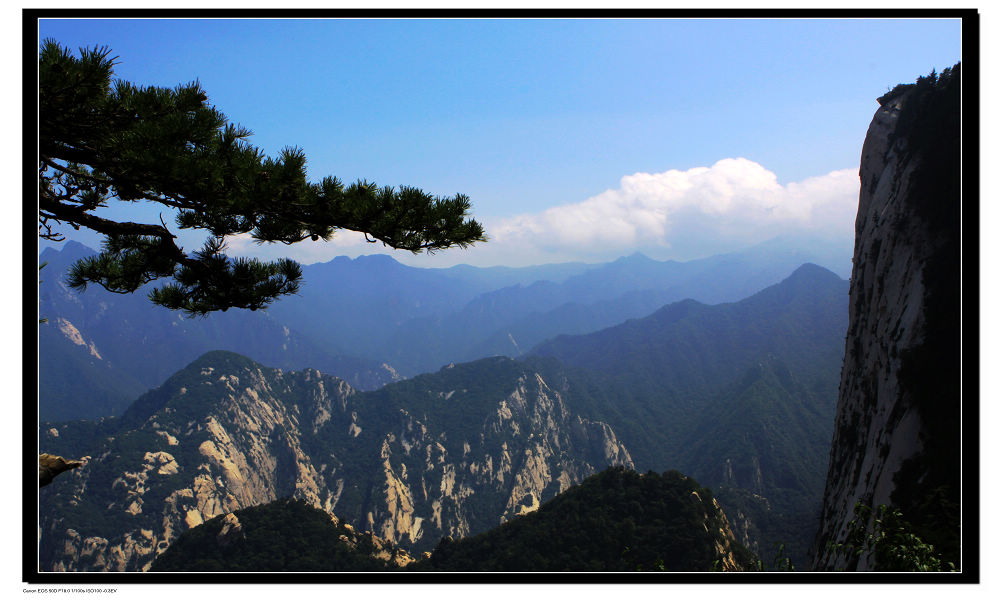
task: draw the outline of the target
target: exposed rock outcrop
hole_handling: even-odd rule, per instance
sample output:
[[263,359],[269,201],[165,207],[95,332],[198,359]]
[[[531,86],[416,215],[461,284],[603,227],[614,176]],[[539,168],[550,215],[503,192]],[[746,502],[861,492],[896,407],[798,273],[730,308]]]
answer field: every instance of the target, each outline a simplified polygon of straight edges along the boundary
[[68,460],[60,456],[43,453],[39,457],[39,487],[43,487],[51,483],[56,476],[62,473],[82,466],[85,462],[76,460]]
[[872,507],[884,504],[898,507],[920,537],[958,566],[959,429],[962,400],[960,389],[960,316],[961,268],[959,248],[961,206],[959,128],[960,101],[959,66],[937,77],[921,78],[916,85],[899,86],[881,99],[865,140],[860,171],[861,187],[850,298],[850,322],[820,530],[813,552],[817,570],[871,570],[877,567],[868,553],[856,558],[834,552],[829,545],[843,543],[857,502]]
[[[385,505],[368,514],[369,526],[381,536],[397,543],[430,547],[445,535],[460,538],[500,524],[514,517],[537,509],[541,503],[607,465],[634,467],[630,454],[607,424],[584,419],[569,412],[559,392],[550,387],[538,373],[518,377],[511,392],[499,397],[474,435],[449,432],[436,433],[431,426],[405,409],[400,409],[398,429],[384,437],[380,453],[385,481]],[[468,390],[447,390],[442,397],[457,404],[467,400]],[[459,434],[462,439],[448,442]]]
[[72,343],[79,346],[85,346],[91,355],[100,360],[102,358],[93,342],[87,342],[76,327],[66,319],[62,318],[56,318],[55,323],[61,333]]
[[[122,418],[120,428],[83,472],[58,491],[41,497],[40,556],[42,570],[147,570],[156,556],[183,532],[221,515],[291,496],[327,512],[332,518],[353,523],[384,557],[401,565],[411,559],[397,545],[417,552],[429,549],[444,535],[460,537],[482,531],[538,507],[540,503],[609,464],[633,466],[629,453],[606,424],[588,420],[569,412],[560,395],[538,375],[508,359],[454,368],[450,373],[495,380],[487,391],[448,386],[426,375],[395,401],[391,391],[359,395],[341,380],[315,371],[287,372],[267,368],[229,352],[211,352],[138,400]],[[225,538],[240,534],[239,522],[225,523]]]

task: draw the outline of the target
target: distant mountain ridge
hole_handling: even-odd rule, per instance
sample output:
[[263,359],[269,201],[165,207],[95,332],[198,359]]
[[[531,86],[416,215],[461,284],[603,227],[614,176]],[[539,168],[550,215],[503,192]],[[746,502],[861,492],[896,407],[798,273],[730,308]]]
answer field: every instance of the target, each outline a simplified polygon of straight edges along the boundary
[[38,260],[50,263],[40,272],[40,314],[51,321],[40,326],[40,414],[43,419],[95,418],[119,413],[136,397],[206,351],[221,349],[236,351],[272,366],[288,369],[315,368],[344,378],[356,389],[371,390],[401,378],[439,369],[442,365],[499,355],[517,357],[550,336],[591,332],[651,313],[667,303],[689,297],[705,302],[735,301],[782,279],[799,265],[803,254],[779,239],[741,252],[683,263],[656,261],[639,254],[601,265],[571,263],[518,268],[457,266],[446,269],[420,269],[405,266],[382,254],[304,266],[305,282],[299,296],[281,299],[264,312],[234,310],[192,320],[150,304],[142,292],[130,295],[111,294],[94,285],[81,295],[61,283],[68,265],[94,251],[72,241],[58,250],[46,248]]
[[[474,292],[469,278],[463,283],[447,278],[460,270],[415,270],[407,281],[422,278],[435,290],[424,296],[406,293],[406,284],[392,282],[389,272],[406,272],[402,265],[389,266],[389,258],[362,257],[351,263],[345,258],[305,268],[305,279],[322,272],[335,262],[340,265],[375,263],[382,266],[371,275],[382,283],[362,285],[364,300],[356,299],[354,307],[364,305],[376,310],[377,317],[362,317],[325,296],[321,282],[300,297],[277,303],[271,311],[293,327],[316,337],[349,339],[351,345],[340,350],[391,364],[404,376],[433,371],[450,362],[463,362],[495,355],[517,357],[544,340],[555,335],[589,333],[630,319],[645,316],[670,302],[691,298],[710,304],[737,301],[785,278],[804,262],[821,259],[828,263],[839,263],[830,247],[823,246],[814,251],[798,250],[793,241],[773,240],[743,251],[685,262],[653,260],[639,253],[607,263],[594,265],[568,264],[561,281],[539,280]],[[311,321],[307,307],[335,317],[318,324]],[[561,265],[524,268],[529,274],[557,268]],[[483,273],[467,266],[461,271],[480,274],[480,285]],[[451,297],[450,309],[443,299]],[[356,281],[345,275],[344,281]]]
[[[661,388],[678,390],[690,386],[689,379],[696,376],[698,385],[719,386],[732,372],[741,372],[760,357],[770,354],[780,357],[791,365],[808,370],[819,359],[836,362],[844,350],[828,343],[842,338],[845,331],[848,283],[822,267],[806,263],[784,280],[738,302],[710,306],[690,299],[666,305],[647,317],[633,320],[593,333],[579,336],[558,336],[535,347],[529,354],[556,357],[565,364],[604,373],[617,379],[629,379],[645,375],[656,378]],[[836,376],[824,371],[828,393],[836,391]],[[813,343],[821,335],[824,343]]]
[[119,415],[139,394],[162,383],[167,377],[205,352],[218,349],[237,351],[272,365],[286,369],[312,367],[341,376],[359,389],[373,389],[402,378],[389,365],[353,356],[334,355],[318,343],[280,323],[265,311],[232,310],[202,318],[189,318],[150,303],[143,290],[129,295],[113,294],[94,284],[81,294],[68,288],[63,281],[70,264],[95,252],[75,242],[66,242],[61,252],[46,248],[38,259],[48,264],[40,271],[39,314],[49,321],[39,325],[39,416],[47,421]]

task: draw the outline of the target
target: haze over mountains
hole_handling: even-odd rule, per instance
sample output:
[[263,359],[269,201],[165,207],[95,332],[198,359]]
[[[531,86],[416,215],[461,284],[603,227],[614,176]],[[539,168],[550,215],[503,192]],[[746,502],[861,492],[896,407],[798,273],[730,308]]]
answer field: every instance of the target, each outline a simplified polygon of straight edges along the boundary
[[299,296],[284,298],[265,311],[232,310],[192,320],[150,304],[141,293],[118,296],[93,285],[83,295],[69,290],[61,281],[70,263],[94,251],[72,241],[58,251],[47,247],[38,260],[49,263],[41,271],[39,314],[50,322],[40,328],[40,415],[47,420],[120,414],[138,394],[163,382],[168,376],[204,352],[217,349],[234,350],[270,366],[291,369],[310,367],[342,377],[357,389],[367,390],[447,364],[497,355],[519,356],[553,335],[586,333],[649,314],[669,302],[690,298],[709,303],[738,300],[784,278],[804,262],[811,261],[845,270],[842,250],[830,245],[802,251],[802,241],[778,239],[740,252],[687,262],[655,261],[638,254],[605,264],[571,263],[520,268],[455,266],[444,270],[407,267],[382,254],[304,266],[304,284]]
[[[315,370],[283,373],[230,353],[208,353],[135,402],[123,417],[91,425],[43,423],[43,445],[53,453],[92,456],[84,479],[71,475],[62,491],[46,491],[43,500],[45,561],[51,569],[143,569],[181,531],[217,515],[291,494],[415,553],[432,548],[442,536],[464,537],[485,531],[538,506],[608,465],[699,473],[716,487],[739,543],[766,551],[780,534],[796,558],[807,541],[774,523],[808,523],[818,511],[822,464],[829,438],[832,406],[846,320],[846,282],[824,268],[806,264],[781,281],[740,302],[709,305],[690,300],[669,304],[649,316],[586,335],[557,337],[519,360],[497,357],[455,364],[363,394]],[[656,268],[655,261],[634,257],[601,268],[622,272],[630,263]],[[104,551],[87,553],[87,539],[96,536]],[[92,523],[118,523],[102,534]]]

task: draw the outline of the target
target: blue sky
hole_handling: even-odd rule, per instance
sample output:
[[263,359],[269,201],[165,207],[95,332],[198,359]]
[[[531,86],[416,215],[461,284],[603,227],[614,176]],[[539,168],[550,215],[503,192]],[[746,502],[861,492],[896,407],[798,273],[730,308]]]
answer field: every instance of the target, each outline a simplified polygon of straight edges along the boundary
[[[217,108],[255,133],[251,141],[272,156],[289,144],[304,148],[312,181],[331,173],[349,182],[361,178],[387,185],[413,185],[438,195],[465,193],[472,198],[474,215],[485,223],[491,242],[468,250],[449,250],[428,258],[394,251],[396,259],[419,266],[522,264],[575,260],[594,262],[640,251],[654,257],[686,259],[737,249],[782,233],[850,240],[857,200],[857,171],[864,135],[877,105],[875,99],[890,87],[960,61],[961,30],[959,20],[660,19],[416,20],[77,20],[42,20],[39,34],[71,47],[108,45],[119,58],[115,76],[140,84],[170,86],[198,79]],[[330,242],[258,247],[233,238],[231,251],[268,257],[289,256],[307,263],[383,250],[345,232]],[[131,206],[110,215],[158,223],[158,209]],[[189,250],[202,244],[203,234],[181,238]],[[70,235],[96,248],[96,235]]]

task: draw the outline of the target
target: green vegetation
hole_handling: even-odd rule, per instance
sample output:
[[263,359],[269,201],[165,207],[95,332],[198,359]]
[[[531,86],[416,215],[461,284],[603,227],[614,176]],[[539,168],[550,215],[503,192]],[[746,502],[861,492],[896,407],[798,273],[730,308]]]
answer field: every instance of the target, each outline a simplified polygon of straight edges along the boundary
[[734,525],[740,513],[749,521],[762,551],[782,542],[785,556],[801,569],[817,528],[831,435],[832,407],[827,398],[801,385],[782,362],[774,357],[763,357],[759,363],[746,371],[741,379],[722,393],[704,410],[700,419],[686,435],[680,466],[687,473],[712,487]]
[[410,566],[412,570],[466,571],[711,571],[717,558],[716,543],[731,548],[737,565],[743,569],[751,568],[755,559],[746,549],[721,536],[722,514],[713,507],[711,492],[693,480],[675,471],[641,474],[619,467],[612,467],[592,476],[542,505],[537,511],[518,517],[490,531],[460,540],[442,539],[429,558]]
[[151,568],[152,572],[196,572],[200,571],[267,572],[369,571],[387,570],[387,563],[371,556],[376,549],[370,539],[360,536],[355,546],[341,540],[353,538],[354,534],[343,526],[333,522],[328,514],[299,500],[281,499],[268,504],[235,511],[240,526],[236,532],[222,533],[226,523],[224,516],[216,517],[199,526],[186,531],[155,560]]
[[756,560],[755,570],[760,571],[771,571],[792,572],[796,569],[790,557],[785,554],[785,545],[779,543],[776,548],[773,556],[768,563],[760,559]]
[[932,545],[926,543],[913,533],[913,526],[903,519],[901,511],[897,508],[882,504],[873,515],[872,508],[860,502],[855,505],[854,513],[855,517],[850,523],[845,543],[838,544],[830,541],[829,548],[837,554],[846,557],[851,561],[852,568],[863,556],[871,560],[875,571],[955,571],[954,563],[942,560],[941,555]]
[[[106,418],[97,420],[79,420],[63,422],[52,422],[44,421],[39,423],[39,451],[62,456],[77,458],[81,456],[98,454],[104,442],[117,428],[117,420],[113,418]],[[57,431],[55,435],[51,433],[53,429]]]
[[[847,327],[847,282],[821,267],[806,264],[786,280],[740,302],[708,306],[689,300],[668,305],[647,318],[631,320],[618,326],[583,336],[560,336],[536,347],[531,354],[555,357],[564,364],[593,374],[582,374],[587,392],[575,407],[585,410],[588,416],[610,422],[645,469],[674,462],[705,408],[714,405],[761,362],[781,363],[800,388],[810,393],[811,409],[832,420],[843,353],[843,337]],[[625,418],[614,417],[613,410]]]
[[745,526],[747,518],[755,540],[766,550],[783,541],[787,555],[801,568],[816,531],[828,461],[847,323],[848,282],[817,265],[804,265],[785,280],[737,303],[708,306],[690,300],[669,305],[650,316],[585,336],[560,336],[537,347],[535,353],[565,362],[567,403],[586,417],[609,423],[630,452],[639,470],[674,468],[713,488],[735,527]]
[[[306,156],[300,148],[285,148],[276,160],[247,142],[251,131],[228,122],[226,116],[208,103],[208,96],[197,82],[170,88],[140,86],[112,78],[115,61],[107,47],[81,48],[78,57],[49,38],[43,42],[39,56],[39,237],[57,241],[64,239],[53,226],[85,227],[105,236],[102,254],[80,260],[71,270],[67,282],[79,290],[94,282],[115,293],[131,293],[157,278],[174,280],[148,293],[153,303],[199,315],[235,307],[257,310],[298,289],[302,268],[290,258],[268,263],[252,259],[231,259],[224,254],[227,236],[248,233],[259,242],[295,243],[306,239],[329,240],[339,228],[363,232],[369,241],[415,252],[467,246],[486,239],[481,224],[466,217],[471,203],[466,195],[438,198],[412,187],[390,188],[361,180],[347,187],[336,177],[326,177],[319,183],[306,182]],[[163,221],[153,224],[111,220],[94,213],[109,202],[154,202],[175,213],[177,228],[207,230],[210,235],[201,250],[189,254],[175,244],[176,237]]]
[[[611,468],[593,476],[543,505],[538,511],[522,516],[480,535],[456,541],[444,537],[429,558],[410,564],[405,570],[418,571],[710,571],[721,562],[715,546],[729,547],[738,568],[749,570],[758,567],[753,554],[719,534],[723,517],[713,506],[711,492],[677,472],[639,474],[622,468]],[[240,528],[226,527],[225,516],[216,517],[182,534],[153,564],[151,571],[271,571],[294,572],[331,571],[378,571],[396,568],[373,556],[377,549],[369,539],[332,522],[327,514],[298,500],[284,499],[235,512]]]

